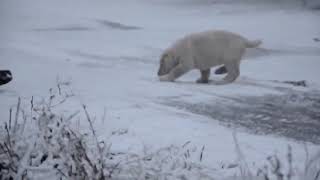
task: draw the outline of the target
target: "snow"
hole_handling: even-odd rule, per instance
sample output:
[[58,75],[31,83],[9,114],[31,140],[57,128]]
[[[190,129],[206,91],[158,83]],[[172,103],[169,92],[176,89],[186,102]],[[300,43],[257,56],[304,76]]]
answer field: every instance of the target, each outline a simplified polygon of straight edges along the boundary
[[[66,110],[72,112],[81,109],[81,104],[86,104],[91,115],[97,118],[94,124],[100,138],[111,140],[114,149],[125,151],[142,152],[144,147],[155,149],[173,144],[181,145],[190,140],[194,146],[200,148],[205,144],[204,163],[212,168],[219,168],[223,164],[230,164],[236,160],[235,146],[232,134],[236,130],[238,140],[248,162],[254,163],[258,166],[264,163],[267,156],[276,153],[284,157],[288,145],[292,145],[295,166],[303,166],[305,155],[303,142],[275,135],[255,135],[242,129],[223,126],[215,119],[163,104],[163,102],[176,98],[194,104],[211,101],[218,103],[219,97],[260,96],[267,94],[283,94],[274,87],[306,91],[302,88],[279,84],[271,81],[306,80],[311,84],[308,89],[318,91],[320,87],[320,43],[313,40],[320,37],[319,12],[302,8],[297,0],[290,3],[286,1],[277,2],[259,1],[180,1],[115,0],[103,1],[75,0],[36,0],[30,1],[2,0],[0,4],[0,69],[11,69],[14,80],[7,85],[0,87],[0,114],[1,124],[8,119],[10,107],[15,106],[18,97],[21,97],[26,108],[32,96],[39,99],[47,96],[50,88],[55,87],[57,82],[68,82],[75,95]],[[263,39],[262,48],[249,50],[241,66],[241,76],[234,84],[222,86],[194,84],[200,73],[192,71],[174,83],[160,82],[156,75],[159,57],[163,49],[175,40],[188,33],[212,28],[229,30],[241,34],[250,39]],[[110,133],[118,129],[127,129],[127,134],[110,137]],[[318,150],[319,145],[306,142],[311,152]],[[104,121],[100,120],[105,110],[106,116]],[[81,128],[86,128],[86,123],[80,124]]]

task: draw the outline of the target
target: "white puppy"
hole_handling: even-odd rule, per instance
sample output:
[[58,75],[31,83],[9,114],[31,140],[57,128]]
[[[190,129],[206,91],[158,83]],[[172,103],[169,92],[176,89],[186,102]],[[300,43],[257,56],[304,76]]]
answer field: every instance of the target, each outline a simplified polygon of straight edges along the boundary
[[201,73],[201,77],[196,81],[199,83],[209,83],[210,68],[219,65],[224,65],[228,73],[223,80],[216,82],[216,84],[224,84],[232,82],[239,76],[240,72],[239,68],[241,59],[247,48],[253,48],[259,46],[262,42],[259,40],[251,41],[237,34],[220,30],[212,30],[210,31],[201,32],[188,35],[181,39],[175,42],[172,46],[165,50],[160,59],[160,67],[158,71],[158,74],[160,81],[173,81],[189,71],[193,69],[199,69]]

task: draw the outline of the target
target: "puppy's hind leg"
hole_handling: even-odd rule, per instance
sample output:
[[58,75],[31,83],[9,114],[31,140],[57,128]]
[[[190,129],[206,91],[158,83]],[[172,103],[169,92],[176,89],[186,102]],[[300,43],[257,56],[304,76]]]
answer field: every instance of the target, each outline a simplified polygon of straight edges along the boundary
[[208,69],[204,70],[200,70],[201,74],[201,77],[195,82],[200,83],[208,83],[209,82],[210,70],[211,69]]
[[229,63],[225,64],[226,69],[228,73],[223,79],[223,80],[216,82],[215,83],[215,84],[220,85],[227,84],[232,82],[236,80],[240,74],[240,63],[236,62],[232,62],[234,63]]
[[215,70],[215,74],[219,75],[222,74],[226,74],[227,72],[227,70],[225,66],[224,65]]

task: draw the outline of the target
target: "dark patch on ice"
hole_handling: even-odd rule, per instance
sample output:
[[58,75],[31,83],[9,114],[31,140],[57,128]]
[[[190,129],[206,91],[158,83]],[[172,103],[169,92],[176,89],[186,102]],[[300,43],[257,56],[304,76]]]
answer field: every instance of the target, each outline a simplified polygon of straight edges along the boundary
[[294,86],[298,86],[307,87],[307,82],[304,80],[300,80],[302,81],[283,81],[283,83],[290,84]]
[[115,22],[107,20],[97,20],[97,22],[106,27],[114,29],[123,30],[138,30],[143,28],[136,26],[127,25],[117,22]]
[[0,70],[0,86],[8,83],[13,79],[12,74],[10,70]]
[[166,98],[164,104],[189,111],[198,114],[210,117],[229,127],[241,127],[247,129],[249,132],[259,134],[274,134],[303,141],[311,142],[316,144],[320,144],[320,91],[300,91],[292,90],[282,95],[269,94],[262,96],[245,96],[225,98],[226,97],[220,97],[206,101],[208,103],[191,103],[178,98]]
[[68,25],[66,26],[57,27],[41,28],[37,28],[33,30],[36,31],[41,31],[39,32],[44,31],[89,31],[94,29],[89,27],[78,25]]

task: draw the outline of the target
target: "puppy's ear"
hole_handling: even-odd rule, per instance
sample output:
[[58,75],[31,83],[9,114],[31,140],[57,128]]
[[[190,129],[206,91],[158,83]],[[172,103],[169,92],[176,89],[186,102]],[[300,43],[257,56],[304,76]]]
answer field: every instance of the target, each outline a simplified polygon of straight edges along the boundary
[[160,64],[162,65],[166,62],[164,62],[167,57],[169,56],[168,53],[164,53],[161,57],[160,60]]
[[173,58],[174,62],[174,66],[178,66],[176,65],[180,64],[180,56],[175,57]]
[[165,60],[168,56],[168,54],[166,53],[164,54],[162,54],[160,60],[160,64],[159,69],[157,74],[159,75],[157,76],[161,76],[167,73],[166,63]]
[[177,66],[180,62],[180,57],[175,55],[172,51],[169,51],[167,54],[171,62],[171,67],[173,67]]

